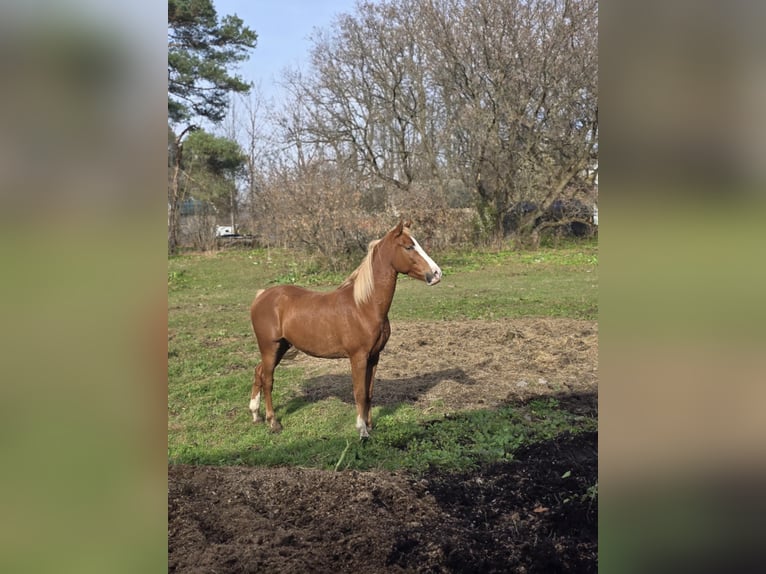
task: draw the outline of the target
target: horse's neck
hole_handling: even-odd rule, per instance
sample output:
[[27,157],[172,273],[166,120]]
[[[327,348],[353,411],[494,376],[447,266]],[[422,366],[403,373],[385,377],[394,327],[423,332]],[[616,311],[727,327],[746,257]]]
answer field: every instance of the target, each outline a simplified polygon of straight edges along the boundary
[[394,296],[397,279],[397,273],[389,261],[388,257],[382,256],[373,258],[373,283],[374,287],[369,303],[375,308],[381,319],[386,317],[390,308]]

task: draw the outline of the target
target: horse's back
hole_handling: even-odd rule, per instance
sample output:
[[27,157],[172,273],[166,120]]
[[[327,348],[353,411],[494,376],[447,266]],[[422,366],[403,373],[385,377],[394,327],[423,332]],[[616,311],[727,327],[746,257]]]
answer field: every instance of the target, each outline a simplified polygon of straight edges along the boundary
[[320,292],[293,285],[279,285],[258,292],[251,306],[251,318],[253,322],[265,320],[270,321],[276,320],[280,323],[291,316],[296,315],[314,314],[321,310],[333,306],[338,296],[338,291]]
[[251,309],[270,307],[278,307],[284,305],[299,304],[305,300],[314,298],[322,293],[314,291],[301,287],[293,285],[280,285],[259,290],[252,304]]

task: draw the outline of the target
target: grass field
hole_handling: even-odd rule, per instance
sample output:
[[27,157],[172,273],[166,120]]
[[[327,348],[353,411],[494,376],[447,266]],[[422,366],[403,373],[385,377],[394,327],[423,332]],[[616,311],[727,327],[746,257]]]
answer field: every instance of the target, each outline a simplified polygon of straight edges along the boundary
[[[404,468],[417,471],[429,468],[466,469],[488,461],[510,459],[518,447],[569,431],[595,430],[596,420],[561,407],[556,397],[542,397],[518,404],[485,409],[448,412],[427,410],[406,402],[372,407],[376,424],[371,440],[360,443],[354,426],[355,409],[335,396],[309,402],[301,392],[306,373],[300,365],[283,365],[276,371],[274,397],[276,412],[285,428],[281,435],[270,434],[264,425],[254,426],[247,406],[254,367],[259,359],[247,312],[257,289],[280,283],[293,283],[319,289],[332,289],[347,275],[318,272],[311,259],[281,250],[249,250],[187,255],[171,258],[168,264],[169,333],[168,350],[168,455],[170,463],[280,465],[325,468]],[[390,314],[392,324],[420,321],[448,322],[469,319],[492,321],[508,318],[543,317],[596,320],[598,245],[588,242],[529,252],[440,253],[431,254],[444,271],[442,284],[432,288],[401,276]]]

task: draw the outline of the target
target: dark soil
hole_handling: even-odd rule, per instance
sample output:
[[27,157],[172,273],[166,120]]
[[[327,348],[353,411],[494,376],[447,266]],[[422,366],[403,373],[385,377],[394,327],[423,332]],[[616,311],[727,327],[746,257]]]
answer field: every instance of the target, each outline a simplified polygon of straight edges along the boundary
[[478,573],[501,572],[597,572],[597,500],[591,489],[597,484],[597,432],[572,436],[567,434],[518,452],[514,461],[493,464],[474,472],[455,474],[432,473],[418,478],[404,473],[346,471],[337,473],[312,469],[174,466],[168,467],[169,571],[206,573],[265,572],[285,573],[324,572],[465,572]]

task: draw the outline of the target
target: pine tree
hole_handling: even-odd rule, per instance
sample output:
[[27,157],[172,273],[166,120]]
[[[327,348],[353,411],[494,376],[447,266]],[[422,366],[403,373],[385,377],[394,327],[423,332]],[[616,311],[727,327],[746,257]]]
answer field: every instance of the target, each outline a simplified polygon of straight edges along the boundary
[[169,213],[168,230],[168,244],[169,254],[177,250],[178,208],[182,200],[179,190],[179,179],[183,158],[183,137],[198,129],[194,121],[204,118],[215,124],[223,120],[228,107],[229,92],[248,93],[252,86],[231,70],[249,57],[249,50],[255,47],[258,35],[246,26],[242,20],[235,15],[227,15],[219,18],[211,0],[168,0],[168,120],[175,136],[170,142],[169,156],[171,173],[168,192]]

